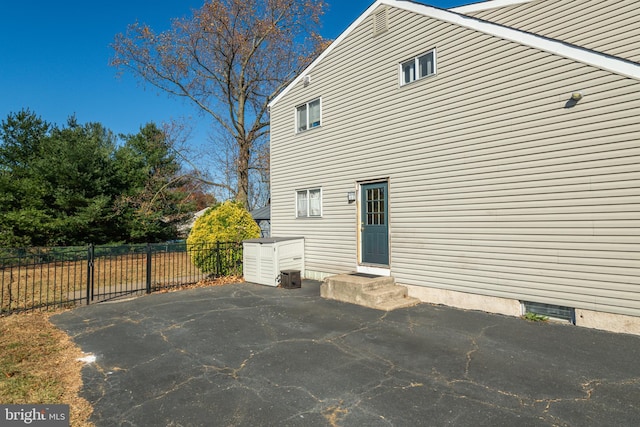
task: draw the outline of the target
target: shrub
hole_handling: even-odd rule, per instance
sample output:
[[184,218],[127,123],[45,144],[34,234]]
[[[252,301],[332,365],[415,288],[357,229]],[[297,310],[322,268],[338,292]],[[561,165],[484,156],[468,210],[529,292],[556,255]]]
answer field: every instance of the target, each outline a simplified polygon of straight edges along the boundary
[[238,273],[236,267],[241,261],[241,252],[237,250],[228,250],[228,245],[221,246],[217,243],[239,243],[246,239],[256,238],[260,236],[260,229],[247,210],[239,202],[227,201],[210,209],[197,219],[187,239],[187,246],[191,259],[195,266],[205,273],[220,275],[226,275]]

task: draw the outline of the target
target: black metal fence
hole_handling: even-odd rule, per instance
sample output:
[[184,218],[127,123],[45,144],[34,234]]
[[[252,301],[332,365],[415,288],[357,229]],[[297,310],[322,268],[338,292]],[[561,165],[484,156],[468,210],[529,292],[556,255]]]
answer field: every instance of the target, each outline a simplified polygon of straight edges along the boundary
[[0,249],[0,315],[29,310],[43,310],[52,307],[65,307],[108,300],[128,295],[142,294],[184,285],[194,284],[209,278],[242,275],[242,243],[228,242],[209,245],[189,246],[182,242],[134,245],[11,249]]

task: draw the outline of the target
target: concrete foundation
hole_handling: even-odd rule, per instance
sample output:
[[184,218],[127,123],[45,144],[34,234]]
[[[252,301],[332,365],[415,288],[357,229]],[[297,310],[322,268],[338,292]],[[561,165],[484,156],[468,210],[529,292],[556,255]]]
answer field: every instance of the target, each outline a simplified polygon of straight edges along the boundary
[[[408,290],[408,295],[426,303],[439,304],[459,308],[512,316],[519,316],[523,315],[521,303],[517,300],[472,294],[468,293],[409,285],[404,285]],[[598,329],[613,332],[640,335],[640,317],[621,315],[581,309],[576,309],[576,326]]]
[[460,292],[419,286],[405,285],[408,290],[408,295],[419,299],[424,302],[435,304],[440,304],[464,309],[481,311],[512,316],[518,316],[522,315],[522,310],[520,302],[516,300],[486,296]]
[[640,335],[640,317],[630,316],[615,314],[594,311],[582,309],[576,309],[576,325],[579,326],[615,332],[632,334],[636,335]]
[[303,276],[304,278],[313,280],[322,281],[326,278],[330,276],[335,275],[335,273],[329,273],[312,270],[305,270]]

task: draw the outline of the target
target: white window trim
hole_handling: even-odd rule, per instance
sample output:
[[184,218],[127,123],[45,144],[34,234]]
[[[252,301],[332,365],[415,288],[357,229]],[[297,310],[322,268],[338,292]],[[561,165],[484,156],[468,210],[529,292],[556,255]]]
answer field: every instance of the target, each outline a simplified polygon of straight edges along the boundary
[[[307,102],[297,105],[294,109],[294,131],[297,135],[299,133],[304,133],[314,129],[321,128],[323,123],[323,107],[322,109],[323,104],[322,97],[317,97]],[[309,127],[309,104],[318,100],[320,105],[319,104],[320,121],[319,125],[314,127]],[[298,125],[298,108],[306,105],[307,111],[307,129],[303,130],[298,130],[299,126]]]
[[[415,56],[414,58],[402,61],[398,64],[399,76],[399,86],[406,86],[419,81],[436,75],[437,73],[437,52],[435,48],[433,48]],[[418,59],[423,56],[428,54],[433,52],[433,72],[424,77],[414,78],[414,80],[405,83],[403,80],[403,65],[412,60],[413,59],[415,66],[415,72],[417,73],[419,66]]]
[[[321,218],[323,215],[323,191],[321,187],[312,187],[310,188],[304,188],[295,190],[294,198],[295,208],[295,218]],[[310,215],[310,192],[315,190],[319,190],[320,194],[320,215]],[[300,216],[298,213],[298,193],[306,190],[307,194],[307,216]]]

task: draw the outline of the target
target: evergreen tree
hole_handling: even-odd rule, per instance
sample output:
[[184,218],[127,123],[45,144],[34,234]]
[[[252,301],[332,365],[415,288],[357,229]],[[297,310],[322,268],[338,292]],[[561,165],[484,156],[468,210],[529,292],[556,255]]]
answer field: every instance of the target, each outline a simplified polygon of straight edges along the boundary
[[168,240],[177,238],[177,227],[194,210],[193,201],[183,189],[190,187],[191,177],[181,172],[180,164],[168,136],[154,124],[147,124],[135,135],[124,136],[122,145],[110,130],[98,123],[79,124],[72,116],[65,127],[52,126],[27,109],[9,116],[0,123],[0,246],[35,246],[99,244],[117,242],[139,242]]

